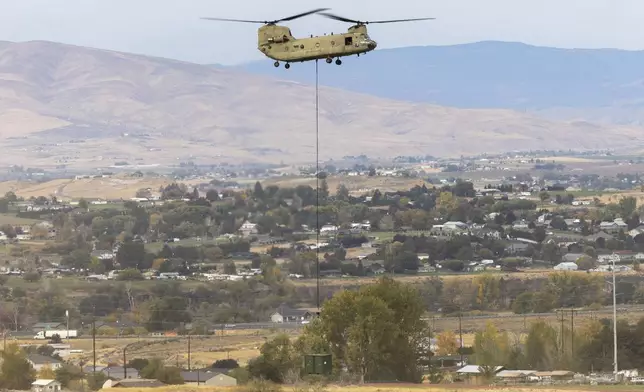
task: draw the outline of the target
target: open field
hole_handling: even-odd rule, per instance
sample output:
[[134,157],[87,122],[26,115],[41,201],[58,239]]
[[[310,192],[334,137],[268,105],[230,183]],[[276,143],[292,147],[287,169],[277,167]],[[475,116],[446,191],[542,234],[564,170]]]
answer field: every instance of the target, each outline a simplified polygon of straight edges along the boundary
[[644,204],[644,192],[640,191],[623,191],[625,192],[611,193],[605,193],[598,197],[602,203],[610,204],[611,203],[618,203],[622,198],[631,197],[635,198],[638,206]]
[[0,225],[32,225],[40,221],[32,219],[18,217],[12,214],[0,214]]
[[[27,181],[10,181],[0,182],[0,194],[4,194],[9,191],[13,191],[17,195],[25,198],[43,196],[47,197],[54,196],[60,200],[69,199],[77,200],[81,198],[112,199],[129,199],[135,196],[137,190],[150,188],[155,193],[162,186],[166,186],[173,182],[170,178],[156,177],[133,177],[126,175],[116,175],[111,177],[86,179],[59,179],[40,183]],[[210,181],[207,179],[200,180],[180,181],[188,186]]]
[[[401,282],[409,283],[420,282],[433,277],[440,278],[444,281],[464,279],[469,280],[476,276],[488,274],[502,275],[506,279],[516,279],[523,280],[539,278],[546,278],[555,271],[551,269],[527,269],[520,272],[515,272],[511,273],[500,271],[490,270],[479,272],[457,273],[430,273],[414,275],[389,275]],[[320,283],[325,286],[339,287],[363,285],[374,283],[381,276],[369,276],[367,277],[344,277],[322,278]],[[316,280],[314,279],[299,279],[293,281],[294,285],[299,286],[316,286]],[[643,274],[637,271],[627,271],[616,273],[619,276],[638,276]],[[610,272],[593,272],[590,274],[595,274],[609,276]],[[587,272],[578,272],[580,273],[587,274]]]
[[[353,177],[347,176],[329,176],[327,179],[328,188],[330,193],[334,194],[339,185],[342,184],[346,186],[350,192],[359,194],[371,190],[378,189],[382,191],[388,191],[407,190],[417,185],[421,186],[426,183],[422,179],[418,178],[387,177],[381,176],[376,177],[358,176]],[[265,187],[271,185],[276,185],[280,187],[295,187],[301,185],[307,185],[315,187],[316,183],[315,177],[297,177],[279,177],[266,180],[261,184]],[[428,183],[427,187],[432,187]]]
[[[97,365],[106,365],[110,363],[122,363],[123,353],[125,347],[127,359],[160,357],[169,363],[187,366],[188,356],[188,336],[182,336],[178,337],[146,338],[142,339],[131,337],[114,339],[96,338],[96,349]],[[190,339],[191,366],[205,367],[220,359],[234,359],[243,365],[249,360],[259,355],[259,348],[265,341],[275,335],[276,331],[266,330],[258,331],[247,330],[243,331],[226,331],[223,336],[194,337]],[[75,354],[68,357],[74,363],[83,362],[92,364],[92,338],[80,338],[69,341],[73,349],[80,349],[86,351],[82,354]],[[17,339],[13,341],[19,344],[31,344],[38,345],[43,344],[43,340]]]

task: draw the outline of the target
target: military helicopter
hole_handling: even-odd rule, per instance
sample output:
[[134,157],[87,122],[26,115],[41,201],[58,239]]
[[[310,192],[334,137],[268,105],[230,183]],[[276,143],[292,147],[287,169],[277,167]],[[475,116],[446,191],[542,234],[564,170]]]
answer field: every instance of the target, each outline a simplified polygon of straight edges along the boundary
[[[330,64],[335,57],[337,66],[342,64],[341,57],[364,54],[373,50],[377,47],[377,43],[369,37],[366,25],[426,20],[432,20],[436,18],[422,18],[368,21],[359,21],[323,12],[329,10],[328,8],[320,8],[284,18],[271,21],[243,20],[237,19],[211,18],[201,18],[207,20],[265,24],[258,29],[258,49],[266,56],[274,60],[274,66],[279,67],[280,61],[285,62],[284,67],[289,70],[290,63],[324,59]],[[278,25],[278,23],[292,20],[318,13],[326,17],[340,21],[353,23],[346,33],[317,36],[312,35],[307,38],[295,38],[288,27]]]

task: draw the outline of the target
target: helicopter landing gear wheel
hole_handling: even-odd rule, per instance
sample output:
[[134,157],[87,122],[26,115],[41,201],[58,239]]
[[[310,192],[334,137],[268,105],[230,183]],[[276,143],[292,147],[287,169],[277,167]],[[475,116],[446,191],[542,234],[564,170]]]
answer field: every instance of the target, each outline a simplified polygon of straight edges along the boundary
[[275,67],[279,67],[279,65],[280,65],[278,61],[275,61],[274,65]]
[[329,57],[330,58],[326,58],[326,63],[330,63],[328,64],[332,63],[333,59]]
[[290,68],[290,64],[288,63],[287,63],[284,65],[285,69],[289,69]]
[[338,60],[337,58],[335,62],[336,64],[337,65],[341,65],[342,63],[342,62],[338,57]]

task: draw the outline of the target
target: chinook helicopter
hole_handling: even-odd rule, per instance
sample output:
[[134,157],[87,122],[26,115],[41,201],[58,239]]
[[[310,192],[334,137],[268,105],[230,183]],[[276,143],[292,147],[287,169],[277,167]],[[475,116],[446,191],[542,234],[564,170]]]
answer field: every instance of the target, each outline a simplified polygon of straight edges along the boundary
[[[271,21],[244,20],[236,19],[212,18],[201,18],[207,20],[265,24],[258,29],[258,49],[267,57],[275,60],[274,66],[278,68],[282,60],[286,69],[290,69],[290,63],[324,59],[330,64],[335,57],[337,66],[342,64],[341,57],[364,54],[373,50],[377,47],[377,43],[369,37],[366,25],[426,20],[432,20],[436,18],[422,18],[369,21],[359,21],[323,12],[329,8],[321,8],[280,19]],[[328,18],[353,24],[346,33],[317,36],[311,36],[307,38],[295,38],[288,27],[278,25],[278,23],[292,20],[318,13]]]

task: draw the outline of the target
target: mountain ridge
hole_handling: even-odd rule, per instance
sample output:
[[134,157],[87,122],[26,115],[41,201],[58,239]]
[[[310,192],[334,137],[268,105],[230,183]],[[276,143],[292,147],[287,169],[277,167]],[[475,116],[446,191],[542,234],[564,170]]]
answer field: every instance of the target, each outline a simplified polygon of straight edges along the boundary
[[[607,123],[644,125],[644,105],[640,97],[644,95],[644,51],[632,51],[616,49],[571,49],[544,47],[514,42],[482,41],[468,44],[433,46],[419,46],[391,49],[380,49],[359,58],[347,58],[340,67],[321,63],[320,84],[334,87],[342,86],[346,90],[371,94],[379,97],[463,108],[499,108],[532,112],[555,119],[582,119]],[[311,82],[310,69],[295,63],[289,71],[273,68],[270,63],[258,61],[236,67],[252,73],[293,80]]]
[[[240,69],[221,68],[168,59],[40,41],[0,44],[0,146],[6,153],[0,156],[0,166],[21,162],[34,166],[56,166],[109,167],[117,162],[144,165],[167,165],[185,161],[201,163],[226,162],[314,163],[315,149],[315,89],[311,85],[247,73]],[[399,101],[328,87],[320,87],[320,154],[322,159],[364,154],[376,157],[407,155],[455,156],[509,151],[519,149],[567,149],[630,148],[644,144],[644,134],[640,128],[596,125],[586,122],[559,122],[505,109],[461,109],[430,104]]]

